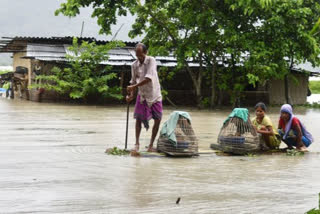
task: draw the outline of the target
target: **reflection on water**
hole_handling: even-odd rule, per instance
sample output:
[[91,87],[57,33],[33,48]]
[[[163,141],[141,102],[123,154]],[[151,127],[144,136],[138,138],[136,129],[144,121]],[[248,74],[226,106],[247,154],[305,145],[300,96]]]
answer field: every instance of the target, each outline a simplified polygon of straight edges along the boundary
[[[156,158],[140,158],[109,156],[103,153],[107,147],[117,146],[124,147],[126,107],[115,107],[73,106],[13,101],[0,99],[0,134],[0,207],[1,213],[125,213],[162,213],[166,212],[181,213],[302,213],[317,206],[317,195],[320,190],[319,144],[315,142],[310,148],[310,153],[300,157],[290,157],[282,155],[250,157],[222,157],[211,155],[188,159]],[[194,129],[200,140],[200,148],[205,149],[216,140],[220,127],[230,110],[202,111],[181,108],[190,112]],[[299,108],[294,111],[313,134],[315,139],[319,139],[320,111]],[[134,121],[130,118],[130,129],[129,144],[133,147],[134,139]],[[141,144],[147,145],[151,133],[143,130]],[[276,124],[279,109],[271,109],[270,116]],[[172,110],[167,108],[164,115],[165,120]],[[179,205],[174,204],[179,196],[181,200]]]

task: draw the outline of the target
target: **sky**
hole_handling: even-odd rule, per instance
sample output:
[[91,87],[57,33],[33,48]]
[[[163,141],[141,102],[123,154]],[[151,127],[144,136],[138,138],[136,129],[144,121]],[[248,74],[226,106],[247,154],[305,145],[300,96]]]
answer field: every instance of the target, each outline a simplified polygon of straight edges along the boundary
[[[58,6],[66,0],[0,0],[0,37],[7,36],[11,37],[18,36],[30,36],[45,37],[58,36],[80,36],[82,22],[85,22],[83,36],[86,37],[94,37],[103,40],[112,38],[114,36],[99,35],[99,27],[97,24],[96,19],[91,18],[92,8],[86,8],[81,10],[80,15],[74,18],[69,18],[62,15],[56,16],[54,15],[54,11],[60,7]],[[126,41],[137,41],[141,38],[131,39],[128,37],[128,33],[134,20],[132,16],[120,17],[116,26],[111,27],[114,34],[120,27],[123,23],[123,26],[115,39]],[[0,65],[11,64],[10,58],[6,55],[0,54]]]

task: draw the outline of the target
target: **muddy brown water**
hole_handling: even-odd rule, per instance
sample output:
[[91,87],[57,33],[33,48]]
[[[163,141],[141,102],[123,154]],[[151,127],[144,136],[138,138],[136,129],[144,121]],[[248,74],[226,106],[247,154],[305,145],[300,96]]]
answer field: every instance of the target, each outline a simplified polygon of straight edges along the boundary
[[[316,140],[309,149],[310,153],[303,156],[289,156],[281,155],[249,157],[224,157],[213,154],[192,158],[175,159],[171,158],[142,158],[111,156],[104,154],[106,148],[114,146],[124,147],[126,106],[102,107],[37,103],[0,99],[0,208],[0,213],[173,213],[303,213],[317,205],[320,188],[320,148],[319,144],[320,110],[296,109],[295,113],[306,125],[313,134]],[[220,128],[230,109],[210,111],[202,111],[180,108],[189,111],[193,120],[193,126],[200,141],[200,149],[208,149],[210,144],[216,140]],[[129,128],[130,126],[129,146],[133,148],[134,138],[134,123],[131,112]],[[141,144],[147,145],[150,133],[143,130]],[[278,108],[272,109],[269,114],[275,123],[278,117]],[[164,116],[165,121],[173,108],[166,108]],[[181,197],[180,205],[175,204],[177,197]]]

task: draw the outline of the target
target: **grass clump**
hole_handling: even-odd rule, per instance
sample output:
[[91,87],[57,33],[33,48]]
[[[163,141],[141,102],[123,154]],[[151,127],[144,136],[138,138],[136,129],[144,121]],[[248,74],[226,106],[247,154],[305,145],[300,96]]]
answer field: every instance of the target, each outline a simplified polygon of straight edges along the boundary
[[106,150],[106,153],[110,155],[119,155],[117,156],[129,155],[130,153],[131,152],[123,149],[120,149],[116,147],[112,147],[114,148],[110,148]]
[[289,150],[287,150],[287,154],[286,152],[287,156],[300,156],[304,155],[304,152],[293,149]]
[[315,103],[308,103],[301,106],[305,107],[310,108],[315,108],[316,109],[320,108],[320,103],[319,103],[313,102]]
[[320,94],[320,81],[310,81],[309,83],[309,87],[312,93],[315,94]]

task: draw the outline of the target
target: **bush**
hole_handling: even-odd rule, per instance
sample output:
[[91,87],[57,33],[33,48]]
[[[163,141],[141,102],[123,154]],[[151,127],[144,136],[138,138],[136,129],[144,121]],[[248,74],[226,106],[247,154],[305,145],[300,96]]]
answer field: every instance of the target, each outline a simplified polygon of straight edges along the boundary
[[40,75],[35,79],[41,80],[42,84],[33,84],[31,88],[42,88],[55,91],[61,94],[68,94],[71,99],[82,99],[87,100],[91,97],[95,97],[100,96],[104,98],[110,98],[121,99],[123,98],[120,87],[111,87],[109,82],[118,76],[114,73],[110,72],[111,68],[110,66],[103,66],[100,64],[108,59],[108,51],[117,47],[122,46],[122,43],[117,42],[113,42],[103,45],[97,45],[94,43],[83,42],[80,46],[77,39],[75,38],[72,46],[68,49],[74,54],[65,56],[68,60],[69,66],[63,69],[56,67],[53,68],[50,75]]
[[0,75],[12,72],[13,71],[5,70],[0,70]]

